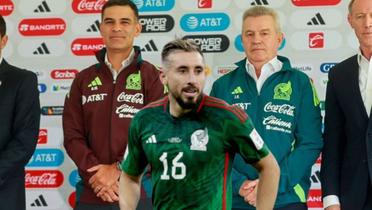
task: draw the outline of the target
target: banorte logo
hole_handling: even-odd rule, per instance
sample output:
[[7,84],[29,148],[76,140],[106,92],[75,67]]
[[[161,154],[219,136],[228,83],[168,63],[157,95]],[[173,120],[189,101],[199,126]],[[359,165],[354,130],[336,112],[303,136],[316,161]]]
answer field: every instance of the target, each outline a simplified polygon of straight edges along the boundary
[[63,183],[64,179],[63,175],[60,171],[56,170],[26,170],[25,179],[25,187],[28,188],[56,188],[60,187]]
[[72,51],[74,55],[81,56],[90,56],[94,55],[96,51],[98,51],[104,47],[103,40],[102,38],[78,38],[73,41],[71,45],[71,51]]
[[307,201],[308,208],[322,208],[323,206],[322,202],[322,198],[321,189],[310,189]]
[[54,69],[56,70],[52,70],[50,74],[51,78],[55,79],[56,80],[70,79],[74,79],[79,71],[75,69]]
[[9,15],[14,11],[14,3],[10,0],[2,0],[0,4],[0,15],[4,16],[8,16]]
[[23,35],[24,36],[55,36],[60,35],[64,33],[66,29],[66,24],[64,20],[60,18],[41,18],[37,19],[24,19],[19,23],[18,27],[19,33]]
[[293,5],[301,7],[308,6],[325,6],[336,5],[340,3],[342,1],[340,0],[291,0]]
[[317,32],[313,33],[309,33],[309,48],[324,48],[324,33],[322,32]]
[[109,0],[73,0],[72,3],[72,8],[74,12],[78,14],[95,13],[101,13],[101,12],[103,5]]
[[39,129],[39,132],[37,144],[47,144],[48,138],[48,130],[46,129]]

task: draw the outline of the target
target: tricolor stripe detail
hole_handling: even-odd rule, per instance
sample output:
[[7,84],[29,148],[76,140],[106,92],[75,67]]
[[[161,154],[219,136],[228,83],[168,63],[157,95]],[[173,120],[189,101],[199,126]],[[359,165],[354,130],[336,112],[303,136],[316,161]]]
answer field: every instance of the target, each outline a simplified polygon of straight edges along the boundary
[[229,154],[227,153],[226,152],[225,157],[224,171],[223,182],[223,188],[222,197],[223,195],[222,200],[222,210],[226,210],[226,207],[227,203],[226,205],[227,193],[227,178],[228,174],[229,158]]
[[232,106],[228,104],[222,100],[212,97],[207,97],[204,103],[204,105],[212,107],[216,107],[219,108],[224,109],[231,112],[236,116],[238,117],[241,122],[245,122],[248,118],[247,114],[241,109],[240,108],[236,106]]

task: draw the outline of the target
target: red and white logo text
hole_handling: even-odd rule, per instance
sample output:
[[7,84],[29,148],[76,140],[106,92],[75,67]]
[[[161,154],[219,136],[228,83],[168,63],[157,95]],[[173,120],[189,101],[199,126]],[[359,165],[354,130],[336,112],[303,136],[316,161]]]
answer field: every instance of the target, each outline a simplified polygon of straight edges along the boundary
[[79,14],[84,13],[101,13],[101,12],[103,5],[109,0],[73,0],[72,4],[72,8],[74,12]]
[[60,18],[40,18],[38,19],[23,19],[19,24],[18,29],[20,33],[24,36],[53,36],[60,35],[64,33],[66,29],[66,24],[64,20]]
[[46,144],[48,140],[48,133],[47,129],[39,129],[39,132],[37,144]]
[[74,54],[78,56],[89,56],[94,55],[96,51],[98,51],[104,47],[103,41],[102,38],[80,38],[74,40],[71,45],[71,50],[73,53]]
[[311,208],[321,208],[323,207],[322,200],[321,190],[319,189],[310,189],[309,192],[307,203],[308,207]]
[[60,187],[63,183],[64,179],[63,175],[60,171],[56,170],[26,170],[25,179],[25,184],[26,188],[56,188]]
[[0,15],[4,16],[8,16],[9,15],[14,11],[14,3],[10,0],[2,0],[0,4]]
[[324,33],[322,32],[317,32],[315,33],[309,33],[309,48],[323,48],[324,46]]
[[342,1],[340,0],[292,0],[292,3],[296,6],[302,7],[307,6],[325,6],[336,5],[340,3]]
[[212,0],[198,0],[198,8],[202,8],[203,9],[208,8],[212,8]]
[[78,70],[74,69],[54,69],[56,70],[52,70],[51,74],[51,78],[58,80],[69,79],[73,79],[75,78],[77,73],[78,73]]

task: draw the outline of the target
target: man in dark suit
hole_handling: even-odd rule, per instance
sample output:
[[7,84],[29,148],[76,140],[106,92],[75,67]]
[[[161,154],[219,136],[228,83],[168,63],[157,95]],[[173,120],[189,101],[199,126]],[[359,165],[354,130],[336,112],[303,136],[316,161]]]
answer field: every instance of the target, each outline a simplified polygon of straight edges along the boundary
[[35,74],[29,71],[23,70],[8,64],[1,55],[1,51],[6,45],[8,38],[6,34],[6,25],[2,16],[0,16],[0,109],[0,204],[0,210],[25,210],[25,186],[24,179],[25,175],[24,168],[34,151],[37,143],[39,127],[40,115],[39,93],[37,86],[37,78]]
[[372,0],[350,0],[349,9],[348,20],[356,35],[360,44],[359,53],[345,60],[334,67],[329,73],[329,81],[327,85],[325,115],[324,149],[322,157],[321,176],[322,185],[323,205],[326,210],[372,210],[372,123],[371,114],[372,92],[372,65],[371,61],[372,51]]

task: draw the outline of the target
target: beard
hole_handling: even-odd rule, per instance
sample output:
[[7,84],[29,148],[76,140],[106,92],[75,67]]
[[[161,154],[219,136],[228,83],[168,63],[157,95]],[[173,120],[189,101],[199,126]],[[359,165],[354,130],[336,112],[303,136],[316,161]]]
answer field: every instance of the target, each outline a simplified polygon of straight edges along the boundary
[[202,98],[202,92],[197,96],[196,96],[196,100],[194,100],[195,98],[189,98],[183,99],[180,94],[177,94],[171,91],[169,91],[172,96],[176,101],[182,109],[192,109],[196,108],[198,103]]
[[197,103],[201,100],[202,96],[202,94],[200,94],[196,97],[198,98],[194,101],[192,98],[186,98],[188,99],[184,100],[180,97],[175,97],[175,98],[177,102],[180,106],[181,108],[186,109],[193,109],[197,107]]

